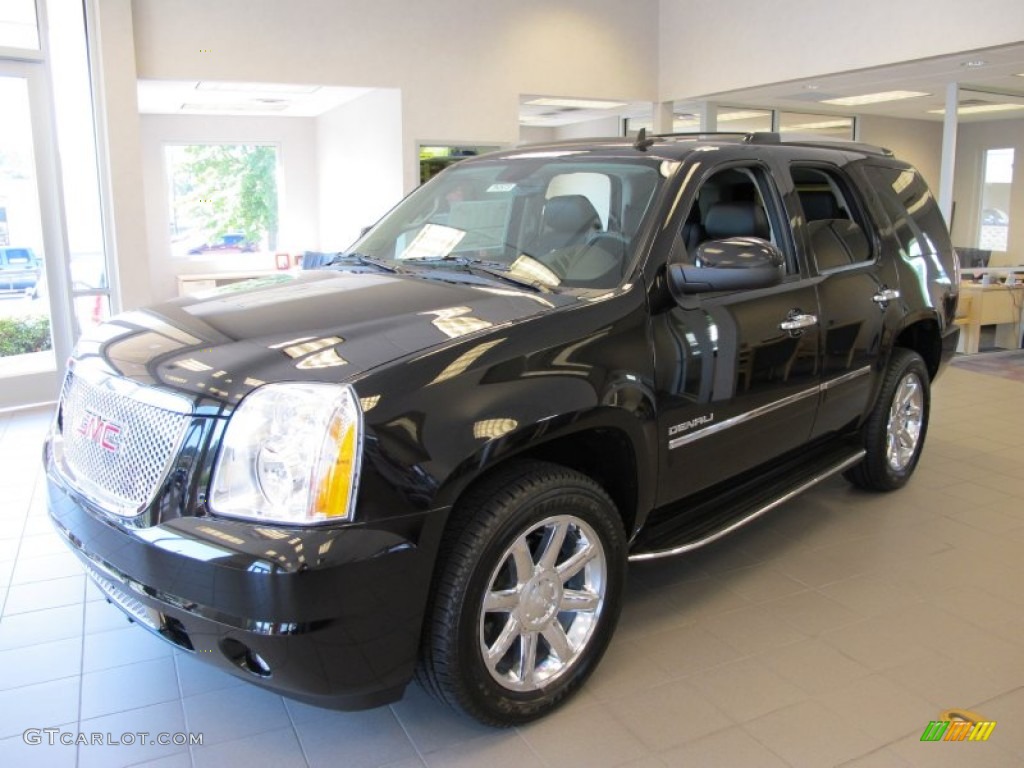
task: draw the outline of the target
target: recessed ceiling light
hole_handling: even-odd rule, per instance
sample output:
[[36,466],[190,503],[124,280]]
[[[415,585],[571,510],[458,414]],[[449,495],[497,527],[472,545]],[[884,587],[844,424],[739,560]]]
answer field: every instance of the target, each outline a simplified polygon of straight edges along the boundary
[[929,95],[925,92],[902,90],[892,90],[894,91],[877,92],[853,96],[824,99],[820,103],[843,106],[856,106],[921,97]]
[[983,59],[975,59],[961,62],[960,66],[967,68],[976,68],[985,66],[988,62]]
[[1017,73],[1016,76],[1024,78],[1024,73]]
[[850,128],[850,119],[837,119],[835,120],[828,120],[780,126],[779,131],[783,132],[805,130],[818,130],[836,128]]
[[533,99],[524,103],[531,105],[551,107],[558,107],[588,109],[611,109],[627,106],[627,103],[614,101],[604,100],[572,98],[548,98],[546,97]]
[[816,84],[807,84],[802,87],[806,90],[815,91],[820,89],[820,85]]
[[[957,113],[961,115],[1008,111],[1015,110],[1024,109],[1024,104],[994,103],[990,104],[986,104],[967,106],[958,108]],[[939,109],[928,110],[928,114],[945,114],[945,110]]]

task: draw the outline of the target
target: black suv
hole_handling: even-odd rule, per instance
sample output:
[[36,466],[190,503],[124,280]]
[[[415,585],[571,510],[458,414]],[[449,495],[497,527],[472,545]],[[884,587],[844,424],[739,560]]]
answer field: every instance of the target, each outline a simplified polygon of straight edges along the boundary
[[782,143],[776,134],[709,134],[532,146],[465,160],[421,187],[325,268],[275,276],[116,317],[76,347],[45,453],[51,518],[105,593],[138,622],[201,659],[287,696],[334,708],[364,708],[398,699],[414,675],[437,697],[486,723],[515,724],[548,713],[580,686],[602,657],[619,615],[627,562],[684,553],[716,539],[836,472],[873,491],[906,484],[920,456],[928,424],[929,386],[955,348],[958,266],[942,216],[919,173],[884,150],[854,143]]

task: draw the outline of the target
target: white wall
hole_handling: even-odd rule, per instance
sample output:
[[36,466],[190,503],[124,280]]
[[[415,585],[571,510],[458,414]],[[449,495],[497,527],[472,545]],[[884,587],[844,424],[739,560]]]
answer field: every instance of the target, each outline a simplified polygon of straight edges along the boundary
[[919,170],[932,191],[937,196],[940,176],[943,127],[941,122],[922,120],[902,119],[874,116],[861,116],[859,120],[860,130],[860,140],[890,149],[900,159],[910,163]]
[[517,0],[503,3],[499,0],[410,2],[406,0],[229,0],[133,0],[138,76],[145,78],[263,81],[396,88],[402,92],[404,182],[407,190],[418,184],[418,142],[476,145],[513,145],[519,140],[518,99],[523,93],[653,101],[657,84],[658,0]]
[[1024,4],[1018,0],[974,0],[965,3],[948,0],[865,0],[843,3],[814,0],[660,0],[660,99],[692,98],[742,88],[1019,42],[1024,28]]
[[976,123],[964,123],[959,126],[954,191],[955,210],[952,235],[955,244],[970,247],[977,243],[979,214],[981,207],[981,188],[984,176],[984,154],[987,149],[1012,147],[1015,151],[1014,181],[1012,186],[1009,210],[1010,225],[1008,249],[1011,264],[1024,264],[1024,119],[1010,119]]
[[272,259],[252,254],[172,257],[169,236],[169,207],[164,155],[165,144],[198,143],[273,143],[278,146],[280,169],[278,251],[297,252],[318,247],[318,191],[316,151],[317,141],[316,124],[314,118],[286,118],[144,115],[139,120],[141,140],[146,216],[146,248],[132,254],[127,258],[145,260],[149,266],[151,300],[158,301],[177,295],[176,275],[242,268],[273,268]]
[[557,140],[563,140],[589,138],[598,138],[617,137],[622,135],[622,118],[616,115],[557,127],[555,132]]
[[557,129],[553,127],[529,126],[520,126],[519,140],[519,144],[528,144],[549,142],[557,140]]
[[403,192],[401,97],[396,89],[379,89],[319,117],[316,121],[317,166],[319,197],[319,249],[327,251],[341,250],[353,242],[362,228],[375,222],[401,199]]

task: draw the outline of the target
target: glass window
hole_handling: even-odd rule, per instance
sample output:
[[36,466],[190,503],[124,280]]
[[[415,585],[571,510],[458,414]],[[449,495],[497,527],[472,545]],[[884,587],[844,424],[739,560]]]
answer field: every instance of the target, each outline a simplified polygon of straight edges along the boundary
[[851,185],[837,172],[816,167],[795,165],[790,169],[806,225],[808,247],[819,272],[842,268],[873,260],[872,250],[866,232],[860,206],[856,205]]
[[534,154],[527,151],[517,155],[463,162],[422,186],[351,247],[350,257],[358,262],[380,260],[390,269],[434,272],[438,270],[465,271],[486,277],[497,271],[512,281],[540,285],[546,290],[610,288],[621,282],[632,260],[632,242],[665,176],[673,170],[659,159],[623,161],[577,157],[575,152],[543,152]]
[[0,103],[4,108],[0,122],[0,218],[4,219],[0,233],[0,378],[54,369],[55,363],[45,276],[43,238],[43,218],[36,175],[36,151],[32,131],[32,113],[29,96],[29,83],[25,78],[0,75]]
[[0,5],[0,47],[27,49],[39,50],[39,36],[35,0],[1,0]]
[[176,256],[241,253],[276,249],[278,229],[278,150],[276,146],[260,144],[200,144],[196,145],[171,145],[164,148],[169,187],[171,252]]
[[984,174],[980,198],[981,202],[980,221],[977,245],[978,249],[1001,251],[1007,251],[1011,187],[1013,178],[1014,148],[1001,148],[985,150]]
[[864,167],[894,228],[895,233],[906,255],[911,258],[927,253],[935,253],[938,248],[924,233],[942,231],[945,227],[944,219],[932,194],[923,179],[913,169],[901,169],[869,165]]
[[[684,222],[680,233],[685,251],[685,260],[692,264],[697,262],[697,248],[704,242],[735,237],[755,237],[769,241],[785,252],[789,251],[786,238],[780,237],[778,223],[771,206],[766,204],[767,186],[770,182],[759,168],[733,167],[715,173],[702,184]],[[796,270],[795,262],[787,256],[787,271],[793,274]]]
[[790,133],[809,134],[843,140],[852,140],[854,131],[854,118],[845,116],[802,113],[779,111],[779,133]]
[[421,145],[419,153],[420,161],[420,182],[424,183],[441,171],[465,158],[496,151],[500,147],[494,146],[451,146],[445,145],[431,146]]

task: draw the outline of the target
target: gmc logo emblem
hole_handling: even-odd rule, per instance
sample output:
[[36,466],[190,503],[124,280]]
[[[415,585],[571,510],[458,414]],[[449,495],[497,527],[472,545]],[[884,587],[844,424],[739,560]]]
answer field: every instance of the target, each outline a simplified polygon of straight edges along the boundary
[[98,415],[87,411],[83,417],[76,431],[90,441],[98,445],[104,450],[110,453],[116,453],[119,447],[122,428],[118,425],[105,419]]

